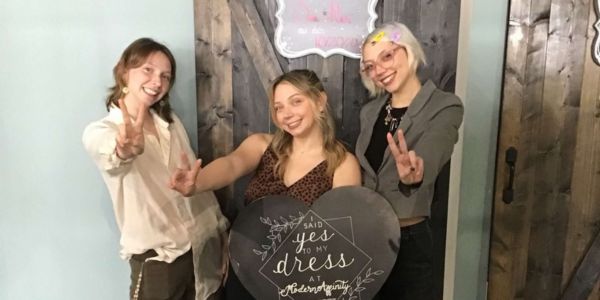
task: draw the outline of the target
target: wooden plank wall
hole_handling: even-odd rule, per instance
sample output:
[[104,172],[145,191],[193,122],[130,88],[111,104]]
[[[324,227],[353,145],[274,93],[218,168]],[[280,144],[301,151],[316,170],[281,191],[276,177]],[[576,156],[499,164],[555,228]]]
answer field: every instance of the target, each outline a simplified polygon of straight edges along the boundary
[[[328,93],[329,101],[337,126],[337,135],[352,151],[359,131],[358,114],[363,103],[367,101],[367,93],[359,79],[359,60],[336,55],[325,58],[315,55],[292,59],[282,58],[272,45],[276,20],[274,15],[277,10],[277,0],[257,0],[253,1],[231,0],[195,0],[196,54],[198,80],[199,152],[206,164],[216,157],[229,152],[251,133],[272,131],[273,127],[269,119],[266,89],[275,76],[292,69],[307,68],[314,70],[321,78]],[[380,17],[375,24],[380,24],[384,21],[397,20],[407,24],[423,42],[425,51],[430,63],[420,71],[420,77],[424,80],[429,78],[448,91],[453,91],[458,39],[459,0],[446,1],[436,0],[426,2],[405,0],[379,0],[377,8]],[[242,180],[233,190],[219,196],[227,211],[233,214],[241,205],[240,199],[246,183]]]
[[[230,152],[233,148],[233,87],[231,35],[231,14],[227,0],[196,0],[194,5],[196,76],[197,95],[199,156],[205,165],[215,157],[220,157]],[[231,198],[233,194],[233,187],[228,187],[218,192],[219,198]]]
[[[565,288],[573,278],[575,272],[590,247],[595,236],[600,234],[600,105],[600,67],[593,62],[592,56],[587,53],[592,47],[592,38],[596,33],[592,26],[597,17],[591,6],[594,1],[590,0],[590,9],[581,13],[581,17],[588,16],[587,36],[577,35],[577,39],[585,39],[586,54],[584,59],[583,74],[583,80],[581,90],[581,98],[575,149],[574,153],[575,159],[573,169],[573,181],[571,185],[572,196],[570,200],[569,219],[565,244],[565,257],[563,265],[564,273],[569,276],[563,276],[562,287]],[[600,282],[597,282],[589,299],[600,299]]]
[[[293,59],[284,58],[272,47],[276,22],[277,0],[195,0],[196,49],[198,102],[199,154],[205,164],[229,152],[251,134],[258,132],[271,132],[274,128],[269,116],[267,94],[268,87],[276,76],[288,70],[308,68],[314,70],[324,83],[332,113],[336,121],[337,137],[353,151],[359,128],[358,116],[361,106],[368,100],[367,91],[363,88],[359,73],[359,60],[337,55],[324,58],[315,54]],[[394,20],[405,23],[422,43],[429,65],[419,70],[419,76],[423,81],[430,79],[444,90],[453,91],[456,66],[460,0],[441,1],[379,0],[376,10],[380,16],[375,25]],[[438,180],[438,192],[432,208],[432,226],[435,242],[434,247],[436,288],[435,293],[441,297],[442,291],[447,207],[448,167]],[[233,220],[243,205],[243,195],[249,178],[241,178],[234,185],[216,193],[226,216]]]
[[[500,132],[489,279],[489,299],[555,299],[559,298],[600,227],[600,184],[598,155],[600,150],[598,134],[598,95],[598,66],[592,62],[590,52],[593,35],[592,22],[595,18],[591,1],[549,0],[516,0],[511,2],[504,84],[504,93]],[[502,202],[502,191],[507,180],[504,152],[509,146],[514,146],[519,150],[516,170],[514,203],[507,205]],[[598,286],[588,299],[599,299]]]
[[[359,129],[358,117],[361,106],[368,100],[367,91],[363,88],[359,73],[359,60],[337,55],[324,58],[315,54],[293,59],[284,58],[272,47],[276,22],[277,0],[195,0],[196,55],[198,101],[199,153],[205,164],[237,147],[248,135],[258,132],[271,132],[274,128],[269,116],[267,94],[268,87],[275,77],[288,70],[309,68],[316,72],[324,83],[330,107],[336,122],[337,136],[353,152]],[[419,70],[419,77],[424,81],[430,79],[444,90],[453,91],[457,56],[460,0],[441,1],[379,0],[376,10],[380,16],[375,25],[394,20],[405,23],[422,43],[429,64]],[[434,236],[435,294],[441,297],[443,285],[447,207],[447,197],[449,170],[448,165],[437,181],[437,191],[432,208],[432,231]],[[216,192],[226,216],[233,220],[243,205],[243,196],[249,177],[236,181],[234,186]]]

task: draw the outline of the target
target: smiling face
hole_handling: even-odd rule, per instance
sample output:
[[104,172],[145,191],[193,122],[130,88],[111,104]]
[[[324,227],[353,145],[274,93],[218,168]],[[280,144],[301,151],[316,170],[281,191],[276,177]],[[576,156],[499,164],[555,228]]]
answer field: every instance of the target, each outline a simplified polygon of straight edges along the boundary
[[278,127],[295,137],[304,137],[309,135],[319,129],[317,125],[317,120],[321,111],[323,111],[326,100],[322,97],[315,100],[305,94],[289,82],[283,81],[276,86],[273,95],[272,112],[274,120]]
[[363,50],[362,72],[372,80],[374,84],[392,94],[402,89],[407,82],[417,76],[416,75],[414,68],[410,66],[408,55],[406,48],[391,42],[379,42],[375,43],[368,43],[364,45]]
[[143,105],[148,108],[163,98],[168,92],[171,86],[172,72],[170,60],[162,51],[155,51],[150,54],[140,66],[127,70],[124,76],[124,80],[129,91],[125,97],[128,107],[130,104],[139,105]]

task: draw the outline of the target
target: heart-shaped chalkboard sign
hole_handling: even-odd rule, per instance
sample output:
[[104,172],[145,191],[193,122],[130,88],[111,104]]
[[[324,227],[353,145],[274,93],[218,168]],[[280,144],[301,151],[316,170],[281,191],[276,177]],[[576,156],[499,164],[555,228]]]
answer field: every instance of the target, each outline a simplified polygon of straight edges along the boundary
[[233,269],[246,289],[257,299],[263,300],[274,299],[372,299],[381,287],[394,265],[400,242],[400,230],[397,217],[389,203],[377,193],[364,187],[340,187],[325,193],[309,207],[302,202],[286,196],[270,196],[254,202],[241,211],[233,224],[230,236],[230,259]]

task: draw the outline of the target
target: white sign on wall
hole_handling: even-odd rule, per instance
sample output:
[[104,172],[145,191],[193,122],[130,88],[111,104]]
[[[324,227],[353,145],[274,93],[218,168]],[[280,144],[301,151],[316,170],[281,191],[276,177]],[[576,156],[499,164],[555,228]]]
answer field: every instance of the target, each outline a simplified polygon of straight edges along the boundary
[[360,58],[360,48],[362,41],[374,28],[374,23],[377,18],[375,11],[377,0],[278,0],[278,10],[275,16],[278,22],[275,33],[275,46],[280,54],[289,58],[295,58],[310,54],[318,54],[325,57],[335,54],[340,54],[354,58]]

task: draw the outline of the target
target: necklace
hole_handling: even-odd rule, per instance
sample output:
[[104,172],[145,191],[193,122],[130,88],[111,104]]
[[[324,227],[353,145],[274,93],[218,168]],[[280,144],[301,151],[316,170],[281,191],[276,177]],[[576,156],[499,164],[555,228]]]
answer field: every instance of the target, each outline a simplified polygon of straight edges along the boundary
[[403,118],[398,119],[398,118],[392,116],[391,112],[392,108],[391,105],[391,101],[388,100],[385,109],[387,113],[384,119],[384,123],[387,127],[389,124],[389,132],[394,132],[398,127],[399,123],[402,119]]

